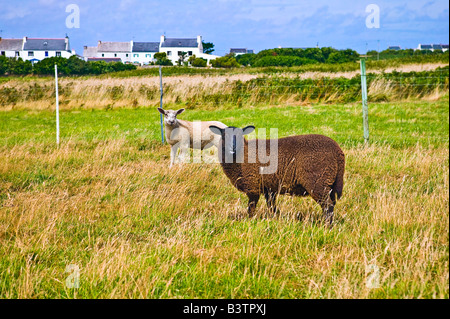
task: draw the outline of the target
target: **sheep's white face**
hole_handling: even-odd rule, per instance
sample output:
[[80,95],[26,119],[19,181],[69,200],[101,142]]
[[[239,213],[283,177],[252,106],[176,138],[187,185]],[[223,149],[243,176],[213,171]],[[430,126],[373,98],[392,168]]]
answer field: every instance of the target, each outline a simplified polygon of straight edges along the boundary
[[160,108],[158,108],[158,111],[162,114],[164,115],[164,121],[166,125],[171,126],[175,126],[177,123],[177,115],[182,113],[186,109],[181,109],[176,111],[172,110],[164,110]]

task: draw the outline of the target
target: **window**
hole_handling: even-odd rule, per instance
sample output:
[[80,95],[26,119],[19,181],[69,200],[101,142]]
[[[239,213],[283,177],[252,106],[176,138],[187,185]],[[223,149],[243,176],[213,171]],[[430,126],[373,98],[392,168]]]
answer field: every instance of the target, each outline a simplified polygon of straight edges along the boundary
[[117,57],[117,54],[115,52],[114,57]]
[[134,57],[139,57],[139,54],[134,54]]
[[104,57],[104,54],[102,54],[102,57]]
[[5,51],[1,51],[1,55],[4,56],[5,56]]
[[19,57],[20,55],[19,51],[16,51],[15,54],[16,57]]
[[172,52],[171,51],[167,51],[167,56],[171,56],[172,54],[171,55]]
[[128,57],[128,53],[127,52],[126,57]]
[[28,51],[28,55],[29,57],[33,57],[34,55],[34,51]]
[[181,56],[182,55],[182,51],[178,51],[178,56]]
[[188,51],[188,55],[191,56],[192,56],[193,52],[194,51]]
[[49,56],[48,51],[45,51],[45,57],[48,57]]
[[59,51],[57,51],[56,54],[57,57],[61,57],[61,52]]
[[146,54],[145,57],[147,58],[151,58],[151,54]]

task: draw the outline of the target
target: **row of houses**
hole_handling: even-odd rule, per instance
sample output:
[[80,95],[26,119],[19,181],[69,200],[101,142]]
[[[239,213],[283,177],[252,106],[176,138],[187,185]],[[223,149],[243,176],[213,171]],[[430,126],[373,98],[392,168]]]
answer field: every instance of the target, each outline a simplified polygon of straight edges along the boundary
[[68,58],[76,53],[70,49],[69,39],[68,37],[62,38],[50,38],[46,39],[42,38],[31,38],[25,37],[21,39],[2,39],[0,36],[0,55],[11,57],[21,58],[24,60],[29,60],[32,62],[36,62],[49,57],[61,57]]
[[[413,50],[428,51],[432,51],[430,52],[439,51],[445,52],[449,50],[449,44],[419,44],[417,48]],[[401,47],[399,46],[389,46],[388,49],[391,50],[401,50]]]
[[[199,58],[206,59],[208,63],[220,56],[203,53],[203,45],[201,35],[194,38],[167,38],[163,35],[160,39],[160,42],[137,42],[133,41],[125,42],[106,42],[98,41],[97,46],[93,47],[84,46],[83,54],[82,58],[88,61],[94,61],[99,60],[108,61],[119,61],[125,63],[134,63],[142,65],[148,64],[155,61],[155,53],[161,52],[165,52],[167,57],[174,65],[183,55],[186,62],[189,57],[194,55]],[[25,60],[29,60],[33,63],[49,57],[61,57],[68,58],[73,55],[75,55],[75,51],[70,49],[69,36],[68,37],[56,39],[52,38],[31,38],[25,37],[21,39],[4,39],[0,37],[0,55],[11,57],[21,58]]]
[[167,57],[175,64],[181,59],[186,62],[190,57],[195,55],[198,58],[202,58],[207,60],[208,65],[211,60],[218,58],[220,56],[203,53],[202,35],[195,38],[168,38],[164,35],[162,35],[159,42],[137,42],[133,41],[125,42],[105,42],[99,41],[95,47],[84,46],[83,53],[83,58],[87,61],[95,61],[99,60],[110,61],[121,61],[125,63],[133,63],[143,65],[149,64],[155,61],[155,53],[161,52],[165,52]]

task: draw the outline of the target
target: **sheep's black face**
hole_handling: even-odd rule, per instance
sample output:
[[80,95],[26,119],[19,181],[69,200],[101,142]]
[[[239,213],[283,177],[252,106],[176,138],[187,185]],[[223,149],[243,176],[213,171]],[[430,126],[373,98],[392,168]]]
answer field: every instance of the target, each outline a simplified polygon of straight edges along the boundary
[[221,136],[219,147],[219,158],[222,163],[242,163],[244,158],[244,135],[251,133],[255,128],[254,126],[248,126],[242,129],[234,127],[229,127],[222,129],[218,127],[214,126],[209,126],[212,132]]

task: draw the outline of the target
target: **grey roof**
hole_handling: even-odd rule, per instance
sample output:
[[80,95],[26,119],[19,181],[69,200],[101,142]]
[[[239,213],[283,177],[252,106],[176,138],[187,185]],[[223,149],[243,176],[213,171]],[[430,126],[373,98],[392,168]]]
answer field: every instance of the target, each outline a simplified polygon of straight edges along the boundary
[[442,44],[442,46],[441,44],[442,48],[447,49],[449,48],[449,44]]
[[433,49],[437,50],[441,50],[442,48],[443,47],[439,44],[434,44],[432,45]]
[[131,46],[130,42],[99,42],[98,45],[98,52],[130,52],[131,50]]
[[24,44],[24,50],[45,50],[45,51],[49,50],[62,51],[69,50],[68,45],[66,47],[66,42],[64,38],[62,39],[34,39],[28,38]]
[[432,45],[426,44],[422,44],[421,47],[421,49],[432,49]]
[[230,53],[245,53],[243,54],[247,53],[247,49],[243,48],[231,48],[230,51]]
[[84,47],[83,52],[83,56],[86,57],[95,57],[97,54],[97,47]]
[[159,42],[133,42],[133,45],[132,52],[159,52]]
[[0,50],[5,51],[21,51],[22,49],[23,39],[1,39],[0,37]]
[[198,47],[197,39],[195,38],[166,38],[164,42],[161,45],[161,47]]

